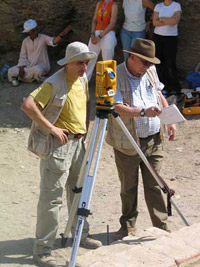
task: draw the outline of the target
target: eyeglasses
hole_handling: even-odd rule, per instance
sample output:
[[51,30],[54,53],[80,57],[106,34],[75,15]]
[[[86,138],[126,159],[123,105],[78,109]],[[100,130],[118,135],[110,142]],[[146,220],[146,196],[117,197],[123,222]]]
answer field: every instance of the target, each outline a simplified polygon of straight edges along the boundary
[[85,65],[83,64],[88,65],[89,61],[78,61],[79,66],[80,65]]
[[153,63],[147,61],[140,58],[141,61],[144,66],[149,67],[153,65]]

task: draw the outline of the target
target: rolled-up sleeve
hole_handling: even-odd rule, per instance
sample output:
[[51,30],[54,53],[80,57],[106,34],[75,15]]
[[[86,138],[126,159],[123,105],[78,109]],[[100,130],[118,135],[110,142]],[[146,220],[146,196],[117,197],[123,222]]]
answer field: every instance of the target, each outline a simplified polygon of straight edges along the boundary
[[45,41],[46,45],[55,47],[56,46],[58,45],[53,43],[54,37],[52,37],[45,35]]
[[115,99],[114,103],[117,104],[123,104],[123,98],[121,93],[117,88],[116,95],[114,97],[114,101]]
[[162,91],[164,88],[164,84],[163,83],[159,81],[158,87],[158,91]]

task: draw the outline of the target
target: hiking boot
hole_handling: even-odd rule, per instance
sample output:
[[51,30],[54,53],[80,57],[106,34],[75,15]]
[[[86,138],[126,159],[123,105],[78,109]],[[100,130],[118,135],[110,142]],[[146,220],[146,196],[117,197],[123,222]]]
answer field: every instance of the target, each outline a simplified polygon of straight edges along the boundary
[[[80,264],[77,258],[76,260],[75,267],[81,267],[84,266]],[[65,267],[68,267],[69,265],[69,261],[66,261],[66,263]]]
[[135,235],[136,229],[135,227],[126,227],[128,228],[121,227],[116,233],[114,237],[114,240],[117,241],[117,240],[121,240],[125,237],[131,235],[129,236],[134,235]]
[[93,239],[93,237],[92,239],[90,235],[80,241],[80,246],[88,249],[96,249],[102,246],[102,245],[101,241]]
[[39,266],[50,267],[56,267],[57,265],[56,259],[49,253],[42,253],[44,254],[33,255],[33,259]]

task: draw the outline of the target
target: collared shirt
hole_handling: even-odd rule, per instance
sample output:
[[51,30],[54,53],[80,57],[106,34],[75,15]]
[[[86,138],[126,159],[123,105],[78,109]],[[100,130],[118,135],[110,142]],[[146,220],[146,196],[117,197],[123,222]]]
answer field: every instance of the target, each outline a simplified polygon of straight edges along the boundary
[[50,37],[44,34],[38,34],[38,37],[33,40],[31,40],[30,36],[27,37],[23,40],[21,48],[19,60],[18,64],[18,68],[20,66],[32,67],[38,65],[43,65],[47,72],[48,71],[50,70],[50,66],[47,48],[47,46],[57,46],[53,44],[53,37]]
[[[137,107],[146,109],[152,106],[159,107],[155,90],[148,80],[147,73],[144,74],[139,77],[133,76],[128,70],[125,63],[125,70],[126,70],[130,85],[130,91],[131,89],[133,107]],[[160,130],[160,119],[157,117],[135,117],[136,129],[137,135],[141,138],[145,138],[151,135],[158,133]],[[115,96],[115,104],[119,103],[124,104],[123,98],[120,92],[120,88],[117,88],[117,92]],[[161,82],[158,89],[158,90],[162,91],[163,87],[163,85]]]

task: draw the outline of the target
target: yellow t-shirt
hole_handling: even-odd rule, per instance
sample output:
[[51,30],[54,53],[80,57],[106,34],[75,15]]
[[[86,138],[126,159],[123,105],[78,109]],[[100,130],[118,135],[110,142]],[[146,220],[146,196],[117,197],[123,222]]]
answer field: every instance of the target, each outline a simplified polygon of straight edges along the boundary
[[[72,81],[69,79],[67,79],[67,89],[68,87],[67,99],[59,117],[55,124],[58,128],[68,129],[72,133],[76,134],[77,132],[82,134],[86,133],[86,119],[87,101],[89,100],[88,85],[87,83],[85,89],[84,89],[80,80]],[[43,83],[41,86],[31,93],[31,94],[41,107],[43,108],[47,105],[52,93],[52,85],[49,83]]]

